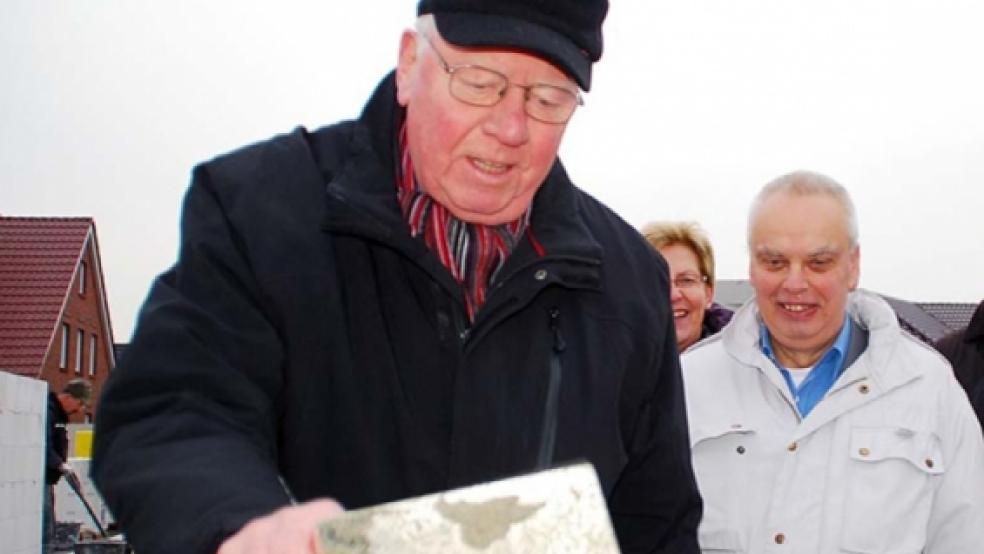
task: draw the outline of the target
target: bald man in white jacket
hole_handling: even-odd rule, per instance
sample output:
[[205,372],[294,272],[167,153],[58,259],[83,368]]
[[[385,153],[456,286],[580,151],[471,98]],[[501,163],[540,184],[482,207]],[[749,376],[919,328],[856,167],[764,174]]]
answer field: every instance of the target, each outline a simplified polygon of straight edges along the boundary
[[879,296],[857,289],[860,259],[853,205],[842,186],[820,174],[800,172],[783,176],[766,186],[754,203],[749,219],[750,277],[757,296],[738,311],[726,329],[689,350],[682,359],[694,469],[705,504],[698,535],[703,552],[955,554],[984,552],[984,442],[979,424],[948,363],[932,349],[901,330],[893,310]]

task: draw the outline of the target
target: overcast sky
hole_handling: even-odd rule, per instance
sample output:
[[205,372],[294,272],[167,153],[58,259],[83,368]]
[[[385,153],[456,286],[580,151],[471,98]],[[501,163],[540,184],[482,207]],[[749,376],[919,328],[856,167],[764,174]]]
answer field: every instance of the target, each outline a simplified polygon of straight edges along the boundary
[[[750,199],[765,181],[797,168],[819,170],[842,182],[853,195],[860,215],[863,287],[912,301],[979,301],[984,295],[984,43],[984,2],[937,0],[614,0],[605,28],[605,53],[595,69],[593,89],[569,127],[560,153],[574,181],[638,227],[655,219],[694,219],[707,228],[718,253],[719,278],[746,277],[745,216]],[[416,3],[411,0],[332,1],[176,0],[4,0],[0,29],[0,211],[3,215],[93,216],[96,223],[116,342],[126,342],[151,279],[175,260],[180,205],[192,166],[219,153],[304,125],[312,128],[357,115],[376,82],[395,65],[400,30],[412,24]]]

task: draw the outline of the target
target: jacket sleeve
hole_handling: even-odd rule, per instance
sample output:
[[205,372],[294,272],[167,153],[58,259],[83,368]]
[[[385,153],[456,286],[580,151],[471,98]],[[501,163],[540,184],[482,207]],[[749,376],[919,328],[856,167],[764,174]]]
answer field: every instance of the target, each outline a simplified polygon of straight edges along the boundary
[[660,320],[668,323],[656,341],[656,356],[646,365],[648,374],[637,378],[643,380],[657,379],[653,386],[643,386],[643,382],[627,382],[623,394],[641,390],[650,391],[648,398],[643,399],[640,411],[633,417],[621,416],[632,425],[628,440],[629,462],[614,489],[609,505],[622,553],[650,553],[683,554],[699,552],[696,534],[702,511],[702,504],[692,469],[682,379],[669,306],[664,303],[666,314],[660,313]]
[[57,426],[54,402],[58,402],[54,394],[50,394],[48,399],[46,424],[47,428],[46,471],[46,480],[50,482],[56,481],[60,473],[60,469],[65,460],[58,450],[58,445],[67,439],[66,430]]
[[955,380],[950,379],[940,401],[941,419],[944,425],[941,434],[945,467],[933,504],[933,510],[927,532],[927,544],[923,552],[927,554],[942,554],[960,552],[979,552],[984,538],[984,437],[980,426],[963,392]]
[[105,388],[96,422],[93,479],[137,553],[213,553],[221,541],[250,520],[290,502],[276,465],[277,398],[282,385],[283,348],[250,265],[248,251],[229,215],[243,199],[230,192],[229,182],[220,188],[206,165],[196,168],[183,208],[180,249],[177,263],[154,282],[140,314],[135,335]]

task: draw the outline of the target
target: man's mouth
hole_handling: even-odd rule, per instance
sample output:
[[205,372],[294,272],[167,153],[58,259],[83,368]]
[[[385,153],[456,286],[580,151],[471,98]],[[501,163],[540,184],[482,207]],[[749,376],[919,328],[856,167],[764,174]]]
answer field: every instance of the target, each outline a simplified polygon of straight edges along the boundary
[[811,304],[791,303],[778,303],[784,310],[795,313],[800,313],[805,311],[815,306]]
[[509,170],[510,164],[495,162],[478,158],[472,157],[469,159],[475,167],[484,172],[492,174],[502,174]]

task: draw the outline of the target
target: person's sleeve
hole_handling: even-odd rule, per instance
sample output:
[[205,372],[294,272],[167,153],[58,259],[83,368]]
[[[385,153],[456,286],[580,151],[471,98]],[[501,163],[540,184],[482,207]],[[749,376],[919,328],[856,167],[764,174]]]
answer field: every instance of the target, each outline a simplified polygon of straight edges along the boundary
[[[692,468],[682,380],[672,324],[670,324],[657,342],[657,355],[649,367],[656,380],[654,387],[643,389],[652,391],[631,423],[632,432],[628,446],[630,453],[628,465],[616,485],[609,503],[614,525],[622,553],[647,553],[686,554],[699,552],[696,535],[702,512],[702,505]],[[638,383],[627,383],[629,389],[635,388]],[[662,321],[672,321],[668,312]]]
[[65,461],[56,449],[58,429],[55,424],[53,411],[50,399],[47,410],[47,416],[46,425],[47,429],[46,442],[46,464],[45,466],[47,475],[52,475],[60,472],[60,468]]
[[940,403],[944,425],[941,439],[944,459],[944,469],[933,505],[933,509],[927,534],[928,540],[923,554],[946,554],[960,552],[979,552],[984,544],[984,438],[979,424],[966,397],[955,381],[950,380],[942,396]]
[[276,400],[282,387],[283,346],[264,306],[262,292],[252,273],[248,248],[228,217],[237,202],[249,201],[232,193],[220,194],[207,164],[196,169],[183,208],[179,257],[174,267],[156,279],[143,306],[133,339],[106,385],[96,420],[93,478],[134,549],[142,554],[161,552],[188,554],[214,552],[219,544],[248,521],[290,502],[276,466]]

